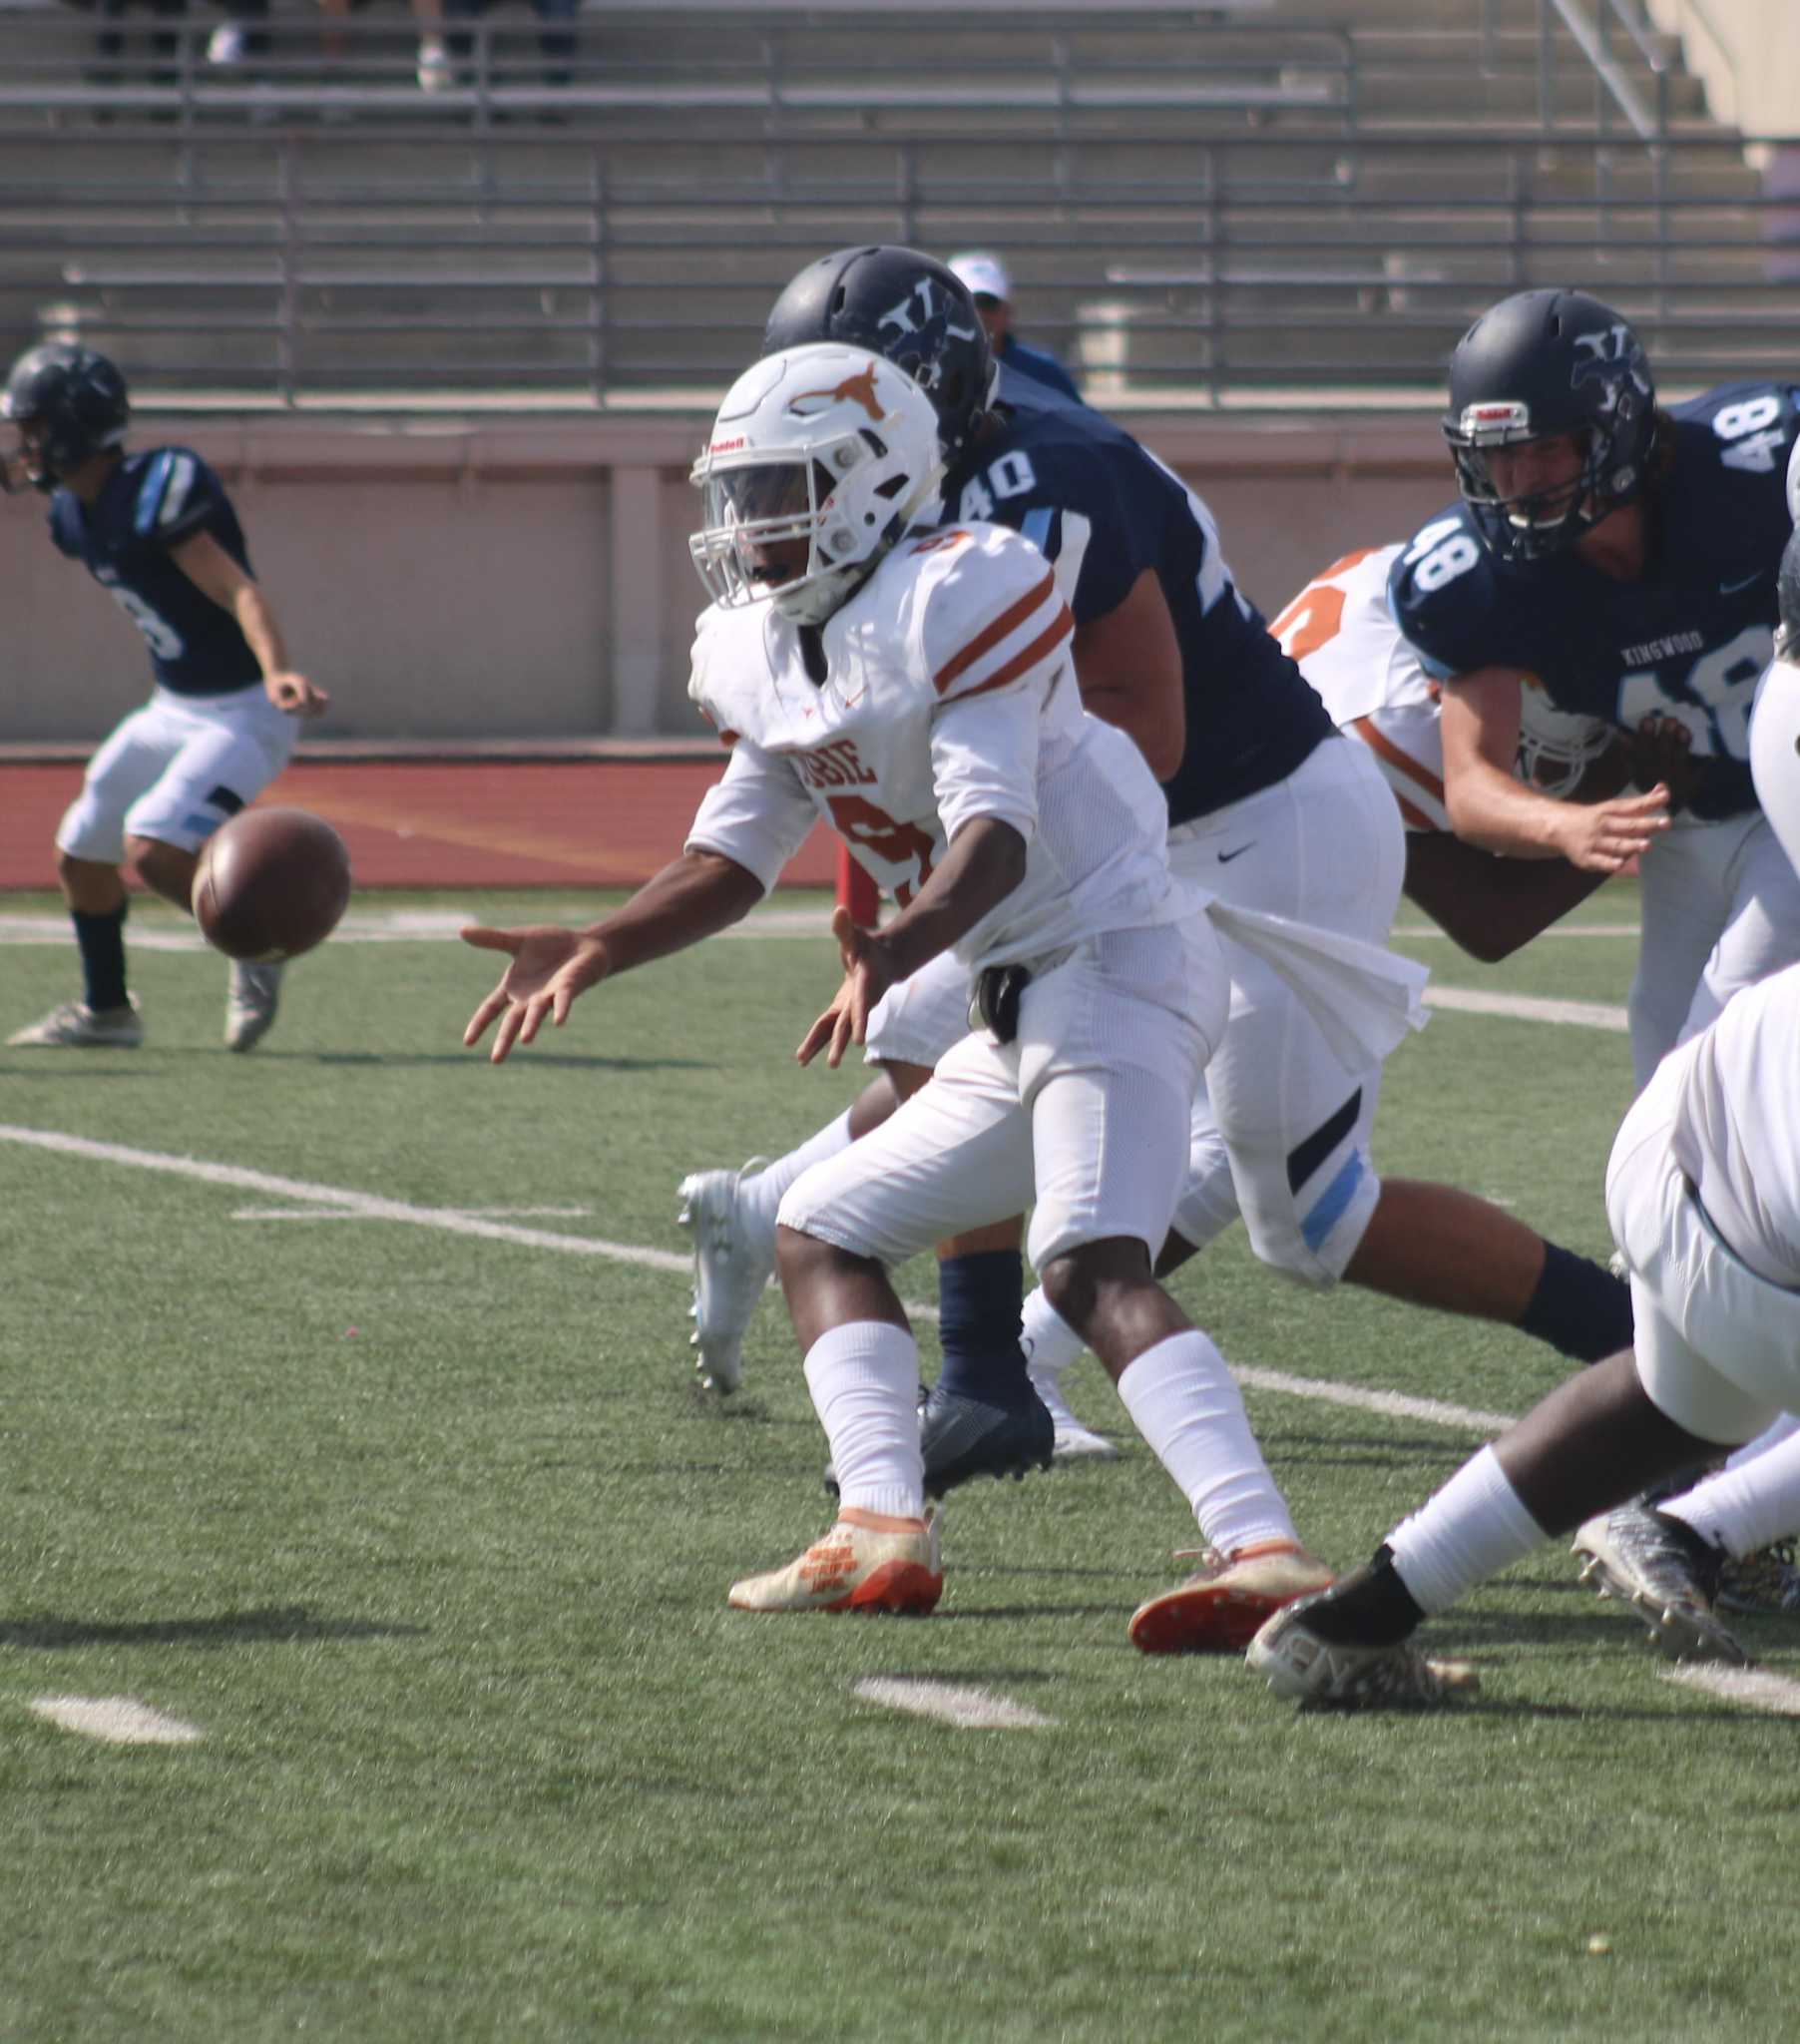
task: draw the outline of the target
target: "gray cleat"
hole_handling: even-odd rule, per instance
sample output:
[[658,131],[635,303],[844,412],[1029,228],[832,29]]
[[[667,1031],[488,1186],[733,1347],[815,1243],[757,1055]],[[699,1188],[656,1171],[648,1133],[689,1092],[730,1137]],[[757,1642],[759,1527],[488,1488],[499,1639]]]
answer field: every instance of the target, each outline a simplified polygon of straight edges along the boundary
[[1252,1638],[1245,1657],[1251,1670],[1264,1676],[1275,1695],[1298,1702],[1302,1708],[1335,1708],[1345,1710],[1437,1708],[1473,1695],[1481,1687],[1476,1671],[1467,1663],[1431,1660],[1410,1644],[1368,1647],[1331,1643],[1306,1626],[1307,1612],[1321,1600],[1312,1596],[1291,1603],[1271,1617]]
[[1750,1657],[1713,1612],[1724,1556],[1685,1523],[1635,1500],[1581,1524],[1573,1540],[1574,1552],[1584,1557],[1580,1580],[1593,1586],[1602,1598],[1615,1598],[1630,1605],[1647,1621],[1649,1641],[1667,1658],[1748,1665]]
[[224,1042],[230,1051],[240,1053],[251,1051],[271,1027],[277,1013],[284,962],[265,963],[236,961],[231,964]]
[[65,1002],[36,1023],[13,1033],[7,1040],[9,1048],[136,1048],[142,1044],[144,1032],[137,998],[128,995],[127,1005],[99,1012],[78,1001]]

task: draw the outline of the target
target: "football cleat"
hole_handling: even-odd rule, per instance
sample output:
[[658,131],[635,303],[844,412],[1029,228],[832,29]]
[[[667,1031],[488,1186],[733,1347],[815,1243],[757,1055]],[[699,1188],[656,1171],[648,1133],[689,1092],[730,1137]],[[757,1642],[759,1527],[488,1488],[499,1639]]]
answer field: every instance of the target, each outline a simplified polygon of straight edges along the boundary
[[278,1009],[283,962],[255,963],[234,960],[230,971],[225,1033],[225,1046],[234,1053],[248,1052],[261,1040],[273,1023]]
[[924,1616],[934,1609],[944,1589],[941,1550],[935,1514],[916,1529],[880,1531],[841,1521],[785,1568],[735,1582],[727,1596],[730,1608],[753,1612],[850,1611]]
[[1052,1373],[1031,1371],[1030,1382],[1053,1419],[1053,1458],[1058,1461],[1081,1459],[1118,1459],[1122,1452],[1117,1443],[1088,1427],[1075,1415],[1062,1396],[1058,1377]]
[[755,1308],[775,1270],[774,1229],[763,1230],[747,1215],[740,1193],[742,1179],[766,1168],[768,1160],[753,1157],[738,1171],[715,1169],[692,1173],[680,1183],[678,1223],[694,1236],[694,1284],[690,1312],[696,1326],[689,1343],[700,1351],[694,1365],[703,1387],[728,1395],[742,1382],[741,1342]]
[[1467,1663],[1431,1660],[1412,1645],[1356,1646],[1331,1643],[1307,1627],[1306,1616],[1315,1599],[1307,1598],[1291,1603],[1268,1619],[1250,1640],[1245,1658],[1251,1671],[1265,1676],[1272,1693],[1308,1708],[1368,1709],[1432,1708],[1476,1694],[1481,1684],[1476,1670]]
[[1668,1658],[1747,1665],[1750,1657],[1712,1610],[1725,1556],[1683,1522],[1635,1500],[1585,1521],[1575,1534],[1573,1551],[1584,1558],[1579,1580],[1594,1587],[1602,1598],[1615,1598],[1632,1606],[1647,1621],[1649,1642]]
[[99,1012],[78,1001],[65,1002],[36,1023],[14,1033],[7,1039],[9,1048],[136,1048],[142,1044],[144,1031],[137,997],[128,995],[127,1005]]
[[1129,1622],[1128,1633],[1133,1645],[1146,1654],[1241,1652],[1265,1621],[1287,1604],[1329,1587],[1335,1573],[1290,1541],[1272,1541],[1245,1548],[1228,1557],[1211,1548],[1200,1553],[1201,1567],[1181,1584],[1141,1604]]
[[1716,1608],[1755,1614],[1780,1614],[1800,1611],[1800,1567],[1796,1566],[1795,1542],[1786,1539],[1739,1559],[1727,1557],[1721,1566],[1719,1584],[1714,1600]]

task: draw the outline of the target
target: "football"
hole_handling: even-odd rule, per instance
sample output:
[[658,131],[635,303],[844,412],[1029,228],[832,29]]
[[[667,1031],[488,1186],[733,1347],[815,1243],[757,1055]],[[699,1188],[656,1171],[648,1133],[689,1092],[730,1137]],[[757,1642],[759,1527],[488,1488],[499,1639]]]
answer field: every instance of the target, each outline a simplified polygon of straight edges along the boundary
[[214,947],[235,960],[268,963],[296,957],[319,945],[338,923],[348,902],[352,881],[347,849],[337,832],[322,819],[298,808],[275,806],[246,808],[222,826],[204,846],[192,889],[192,907],[203,934]]

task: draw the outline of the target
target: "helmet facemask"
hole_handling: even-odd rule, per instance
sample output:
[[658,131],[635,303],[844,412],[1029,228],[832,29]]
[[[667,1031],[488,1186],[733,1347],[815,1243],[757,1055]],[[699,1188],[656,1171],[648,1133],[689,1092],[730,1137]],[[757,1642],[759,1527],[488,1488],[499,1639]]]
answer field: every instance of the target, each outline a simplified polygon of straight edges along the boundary
[[1580,467],[1571,479],[1544,489],[1509,496],[1502,493],[1491,472],[1488,457],[1493,449],[1522,446],[1536,439],[1566,436],[1471,422],[1472,416],[1525,407],[1470,406],[1459,426],[1445,425],[1445,435],[1453,453],[1460,492],[1489,551],[1508,561],[1536,560],[1564,551],[1635,495],[1639,474],[1634,464],[1620,464],[1616,451],[1617,435],[1595,426],[1569,436],[1584,444]]

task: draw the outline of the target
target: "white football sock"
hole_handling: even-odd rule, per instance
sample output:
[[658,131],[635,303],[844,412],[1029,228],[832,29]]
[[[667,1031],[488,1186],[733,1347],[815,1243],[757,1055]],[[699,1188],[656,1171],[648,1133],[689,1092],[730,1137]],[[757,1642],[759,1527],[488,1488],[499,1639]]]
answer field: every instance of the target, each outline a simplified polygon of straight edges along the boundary
[[1791,1434],[1745,1461],[1733,1456],[1724,1470],[1706,1478],[1679,1497],[1661,1502],[1657,1509],[1686,1523],[1712,1545],[1721,1546],[1737,1560],[1800,1532],[1800,1438]]
[[1387,1537],[1396,1568],[1411,1596],[1429,1616],[1454,1605],[1469,1588],[1532,1552],[1549,1537],[1524,1506],[1490,1445],[1465,1464],[1428,1502]]
[[839,1485],[840,1505],[898,1517],[924,1516],[924,1467],[916,1405],[919,1368],[917,1345],[909,1331],[885,1321],[856,1321],[837,1325],[818,1337],[805,1357],[804,1372],[812,1401],[826,1434]]
[[1085,1344],[1082,1338],[1049,1303],[1043,1287],[1039,1285],[1024,1302],[1022,1320],[1022,1344],[1031,1374],[1057,1381],[1083,1351]]
[[1192,1328],[1168,1337],[1134,1358],[1119,1379],[1118,1388],[1133,1423],[1188,1501],[1204,1538],[1225,1555],[1264,1541],[1297,1541],[1292,1520],[1252,1435],[1238,1389],[1214,1343],[1204,1333]]
[[853,1139],[850,1133],[850,1109],[846,1109],[839,1117],[798,1147],[739,1184],[739,1209],[742,1220],[772,1260],[778,1207],[786,1191],[806,1170],[848,1148]]

